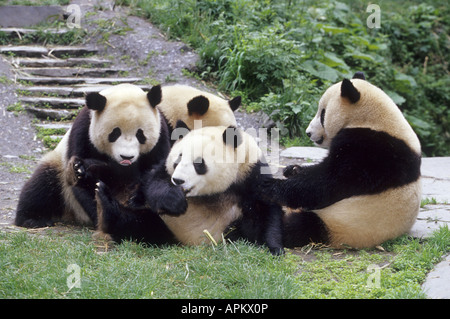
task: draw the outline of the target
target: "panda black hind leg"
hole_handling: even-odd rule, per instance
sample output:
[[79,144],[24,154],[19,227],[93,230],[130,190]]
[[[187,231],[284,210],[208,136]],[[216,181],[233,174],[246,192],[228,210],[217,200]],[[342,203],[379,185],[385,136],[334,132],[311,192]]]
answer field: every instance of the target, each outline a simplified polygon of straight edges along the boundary
[[289,248],[300,247],[312,243],[317,243],[328,244],[329,242],[328,229],[318,215],[313,212],[305,211],[295,212],[287,213],[284,217],[283,242],[285,247]]
[[24,186],[20,195],[16,213],[15,224],[18,226],[30,228],[39,228],[53,225],[54,221],[59,219],[63,215],[64,209],[64,202],[62,194],[62,186],[59,179],[60,173],[57,168],[48,163],[42,163],[36,170]]

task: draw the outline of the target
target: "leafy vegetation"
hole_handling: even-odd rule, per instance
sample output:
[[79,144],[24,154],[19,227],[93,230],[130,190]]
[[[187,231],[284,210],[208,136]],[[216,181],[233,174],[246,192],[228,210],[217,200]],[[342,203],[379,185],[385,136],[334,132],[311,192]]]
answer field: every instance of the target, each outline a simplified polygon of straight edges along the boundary
[[380,28],[368,28],[366,22],[372,12],[366,12],[367,2],[362,0],[337,2],[328,0],[313,1],[269,0],[260,1],[240,0],[153,0],[116,0],[117,4],[128,5],[138,14],[147,18],[160,27],[170,38],[180,38],[197,50],[200,55],[199,72],[202,78],[216,83],[219,88],[233,95],[244,95],[246,104],[252,104],[252,109],[259,108],[271,116],[284,136],[297,137],[302,144],[309,143],[304,131],[316,110],[318,99],[329,85],[345,77],[351,77],[355,71],[364,71],[369,81],[385,90],[401,109],[421,140],[424,153],[429,156],[450,154],[450,114],[448,110],[450,91],[450,80],[448,66],[450,48],[449,33],[450,10],[446,2],[437,0],[424,3],[417,1],[379,1],[381,11]]
[[[65,234],[51,228],[40,234],[34,234],[35,231],[0,232],[0,298],[221,298],[425,298],[420,286],[426,275],[450,248],[450,232],[448,228],[442,228],[424,241],[405,236],[383,244],[383,251],[377,250],[342,251],[313,246],[304,247],[301,251],[290,251],[285,256],[273,257],[264,249],[242,241],[222,243],[217,246],[206,245],[194,247],[169,246],[160,248],[146,246],[127,241],[119,245],[109,246],[103,242],[91,240],[91,231],[84,229],[73,229]],[[80,268],[80,287],[67,286],[68,279],[71,274],[67,269],[72,263]]]

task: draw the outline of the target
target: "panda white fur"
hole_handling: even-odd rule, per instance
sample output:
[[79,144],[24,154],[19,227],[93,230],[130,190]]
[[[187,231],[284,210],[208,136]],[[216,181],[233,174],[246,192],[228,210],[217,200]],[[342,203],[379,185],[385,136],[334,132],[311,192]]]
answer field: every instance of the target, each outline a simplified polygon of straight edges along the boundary
[[[159,87],[154,87],[147,93],[138,87],[130,84],[121,84],[106,89],[98,93],[91,93],[86,96],[86,106],[82,109],[71,127],[57,147],[43,158],[32,176],[23,187],[19,200],[15,222],[17,226],[32,227],[40,227],[52,225],[56,221],[73,222],[86,225],[96,225],[97,219],[95,196],[95,183],[85,183],[85,175],[101,176],[105,183],[110,186],[117,198],[127,197],[139,180],[141,174],[156,164],[164,161],[170,149],[167,122],[155,106],[161,101],[161,91]],[[93,166],[92,170],[87,168]]]
[[355,248],[372,247],[409,231],[415,221],[420,207],[421,193],[420,173],[421,151],[419,140],[397,106],[382,90],[367,82],[362,73],[358,71],[352,80],[346,79],[328,88],[320,100],[317,114],[308,127],[307,133],[318,146],[329,147],[328,156],[319,164],[301,167],[296,165],[290,166],[283,170],[287,180],[277,180],[266,184],[262,191],[269,198],[282,205],[296,209],[301,208],[300,212],[293,212],[285,216],[285,247],[301,246],[312,242],[322,242],[336,248],[351,247]]
[[[169,133],[171,133],[176,126],[179,120],[183,121],[190,130],[199,126],[194,127],[194,121],[201,121],[201,127],[208,126],[236,126],[236,120],[233,112],[240,106],[241,100],[240,96],[234,98],[230,100],[226,100],[215,95],[195,88],[190,86],[177,84],[168,86],[161,87],[162,93],[162,101],[158,104],[158,108],[163,113],[167,120],[169,125]],[[171,140],[176,141],[179,136],[174,136]]]
[[259,195],[257,185],[272,175],[261,174],[261,168],[266,166],[262,153],[251,136],[232,127],[219,126],[217,127],[205,127],[191,131],[185,136],[174,144],[165,164],[147,173],[144,179],[143,190],[147,200],[147,207],[143,208],[126,207],[116,202],[106,186],[101,181],[98,185],[97,197],[99,216],[99,229],[117,241],[126,238],[134,238],[151,244],[172,243],[181,243],[187,245],[198,245],[209,241],[203,231],[207,230],[217,243],[224,237],[233,240],[241,238],[261,244],[266,244],[273,254],[283,253],[282,238],[282,210],[279,205],[262,200]]

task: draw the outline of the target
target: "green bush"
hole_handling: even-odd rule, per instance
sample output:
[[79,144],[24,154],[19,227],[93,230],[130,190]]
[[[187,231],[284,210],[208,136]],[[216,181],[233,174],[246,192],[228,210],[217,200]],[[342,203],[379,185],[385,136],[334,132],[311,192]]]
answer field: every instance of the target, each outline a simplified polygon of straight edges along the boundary
[[202,77],[217,84],[219,88],[228,92],[244,92],[245,102],[258,107],[271,116],[285,136],[296,137],[303,143],[308,143],[304,131],[316,110],[318,100],[327,87],[345,77],[351,77],[355,71],[364,71],[369,81],[385,90],[401,109],[421,140],[424,153],[429,156],[450,155],[450,116],[448,111],[450,83],[448,68],[450,47],[448,35],[450,16],[447,4],[442,1],[434,1],[434,6],[426,4],[409,5],[417,1],[384,1],[380,2],[381,14],[381,29],[371,29],[366,26],[366,20],[371,13],[366,12],[367,3],[363,1],[351,1],[337,2],[329,0],[314,1],[270,0],[257,1],[243,0],[156,0],[152,1],[136,0],[123,0],[116,3],[130,5],[136,13],[148,18],[173,38],[179,38],[194,47],[200,55],[199,70]]

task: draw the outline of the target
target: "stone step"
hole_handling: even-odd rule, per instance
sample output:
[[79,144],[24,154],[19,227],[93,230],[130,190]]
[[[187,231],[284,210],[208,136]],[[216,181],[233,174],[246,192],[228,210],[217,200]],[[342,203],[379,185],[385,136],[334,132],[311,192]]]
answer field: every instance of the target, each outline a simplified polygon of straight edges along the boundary
[[112,77],[108,78],[101,78],[79,77],[31,77],[19,76],[15,79],[18,81],[23,81],[37,85],[56,84],[61,85],[84,84],[109,84],[128,83],[132,83],[140,81],[142,79],[137,77],[121,78]]
[[[87,94],[93,92],[98,92],[111,86],[112,85],[75,85],[73,86],[20,86],[18,89],[18,93],[27,96],[50,96],[73,97],[83,97]],[[150,89],[147,85],[136,85],[147,91]]]
[[77,109],[85,105],[85,100],[81,98],[70,98],[48,97],[19,97],[19,102],[32,105],[36,107],[52,108],[67,109]]
[[13,65],[17,67],[71,67],[80,66],[103,67],[107,67],[111,65],[112,61],[105,59],[96,58],[92,57],[82,57],[78,58],[57,59],[53,58],[16,58],[12,60]]
[[122,69],[102,68],[91,68],[61,67],[26,67],[19,70],[31,75],[36,75],[50,77],[75,77],[79,76],[92,77],[99,77],[115,75],[122,71],[127,71]]
[[66,33],[70,30],[68,29],[59,29],[51,28],[40,30],[42,29],[24,28],[20,28],[11,27],[7,28],[0,28],[0,33],[4,33],[9,36],[12,36],[21,38],[22,34],[23,35],[35,34],[39,32],[54,34],[62,34]]
[[28,57],[32,57],[53,56],[57,57],[68,56],[83,56],[89,54],[95,54],[97,51],[97,49],[91,47],[75,46],[59,46],[47,47],[35,45],[31,45],[27,46],[0,46],[0,54],[11,54],[15,56]]
[[77,110],[70,110],[72,111],[66,110],[46,108],[41,108],[30,106],[25,105],[25,110],[30,113],[35,115],[38,119],[56,121],[70,120],[74,119],[78,112]]
[[44,129],[64,129],[67,131],[71,128],[72,124],[70,123],[61,123],[55,122],[57,123],[44,123],[36,124],[36,128],[37,127]]

